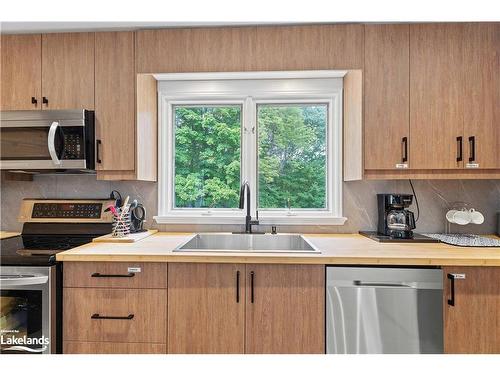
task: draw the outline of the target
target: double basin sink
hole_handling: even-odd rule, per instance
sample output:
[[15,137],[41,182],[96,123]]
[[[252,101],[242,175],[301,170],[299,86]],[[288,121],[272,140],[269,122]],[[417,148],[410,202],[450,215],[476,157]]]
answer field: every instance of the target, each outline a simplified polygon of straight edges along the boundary
[[208,252],[257,253],[302,253],[319,254],[320,252],[316,247],[301,235],[297,234],[217,234],[205,233],[203,234],[196,234],[186,242],[178,246],[174,251],[177,252]]

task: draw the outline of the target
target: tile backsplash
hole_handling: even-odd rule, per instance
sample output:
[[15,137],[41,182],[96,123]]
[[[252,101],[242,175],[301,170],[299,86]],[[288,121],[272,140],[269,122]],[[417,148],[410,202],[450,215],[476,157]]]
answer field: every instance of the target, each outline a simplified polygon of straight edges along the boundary
[[[1,181],[0,197],[1,203],[1,230],[21,231],[22,226],[16,219],[22,198],[106,198],[113,189],[120,191],[124,196],[130,195],[131,199],[137,199],[145,204],[148,217],[147,226],[164,231],[187,231],[191,232],[212,231],[238,231],[243,229],[241,225],[157,225],[151,217],[157,214],[157,184],[150,182],[119,182],[97,181],[94,175],[43,175],[34,177],[34,181]],[[481,234],[495,233],[496,229],[496,213],[500,211],[500,180],[413,180],[420,206],[420,218],[417,224],[417,232],[444,232],[444,215],[450,203],[458,201],[467,202],[485,215],[485,222],[481,225],[453,226],[452,231],[457,232]],[[345,182],[343,186],[343,206],[344,214],[348,219],[345,225],[339,226],[278,226],[278,231],[286,232],[331,233],[353,233],[363,230],[375,229],[377,224],[376,193],[411,193],[411,189],[407,180],[385,181],[367,181]],[[416,214],[416,207],[411,208]],[[262,228],[267,231],[271,228]]]

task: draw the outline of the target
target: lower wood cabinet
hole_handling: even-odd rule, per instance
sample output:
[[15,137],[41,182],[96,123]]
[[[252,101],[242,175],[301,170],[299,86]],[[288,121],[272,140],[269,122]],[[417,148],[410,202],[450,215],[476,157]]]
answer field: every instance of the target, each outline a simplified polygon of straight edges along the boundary
[[171,263],[169,267],[168,281],[169,285],[168,322],[168,353],[244,353],[245,315],[245,265],[221,264]]
[[246,266],[247,276],[246,321],[246,353],[284,353],[291,354],[295,353],[314,354],[325,353],[325,267],[321,265],[282,265],[257,264]]
[[206,264],[170,263],[168,271],[168,353],[325,353],[324,265],[267,265]]
[[445,353],[461,353],[465,354],[486,353],[495,353],[500,354],[500,267],[443,267],[445,291],[444,296],[444,345]]
[[166,354],[166,344],[133,343],[118,343],[96,342],[87,342],[65,341],[64,344],[64,353],[67,354]]

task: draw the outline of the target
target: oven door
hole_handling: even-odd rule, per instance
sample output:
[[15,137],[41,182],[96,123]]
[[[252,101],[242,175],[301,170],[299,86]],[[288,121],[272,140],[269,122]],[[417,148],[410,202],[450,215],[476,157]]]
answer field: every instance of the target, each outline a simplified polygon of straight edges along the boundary
[[17,354],[21,353],[44,354],[50,354],[56,346],[51,333],[53,316],[51,294],[51,288],[53,281],[53,267],[14,267],[2,266],[0,276],[0,301],[1,305],[0,320],[0,353]]
[[0,129],[1,146],[0,151],[0,167],[4,170],[32,170],[63,169],[94,169],[94,164],[93,150],[94,150],[93,129],[94,123],[90,124],[85,115],[89,111],[36,111],[3,111]]

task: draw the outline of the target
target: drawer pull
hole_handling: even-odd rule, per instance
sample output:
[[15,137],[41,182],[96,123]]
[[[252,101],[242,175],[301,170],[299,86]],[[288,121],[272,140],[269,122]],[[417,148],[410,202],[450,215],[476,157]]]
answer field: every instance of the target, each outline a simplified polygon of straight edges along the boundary
[[122,320],[130,320],[134,318],[134,314],[130,314],[127,316],[102,316],[98,314],[93,314],[91,317],[91,319],[103,319]]
[[94,273],[90,276],[92,277],[109,278],[121,278],[134,277],[135,275],[136,274],[131,272],[127,274],[108,274]]

